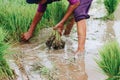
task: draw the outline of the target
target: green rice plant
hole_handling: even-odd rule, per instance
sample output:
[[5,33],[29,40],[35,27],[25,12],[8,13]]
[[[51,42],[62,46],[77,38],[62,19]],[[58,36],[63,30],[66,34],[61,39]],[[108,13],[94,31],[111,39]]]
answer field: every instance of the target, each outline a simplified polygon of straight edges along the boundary
[[64,0],[63,1],[55,2],[51,4],[48,5],[48,10],[47,8],[45,15],[44,16],[46,19],[46,16],[48,20],[52,21],[53,20],[52,24],[53,23],[54,26],[56,24],[61,20],[65,13],[67,8],[68,3]]
[[48,68],[44,67],[41,67],[43,68],[40,68],[40,73],[43,75],[47,75],[51,72],[50,71]]
[[114,19],[114,17],[113,13],[114,13],[116,9],[118,4],[118,0],[104,0],[104,4],[107,11],[107,16],[104,18],[108,19],[112,19],[110,20]]
[[1,10],[0,15],[0,20],[1,24],[0,28],[1,27],[8,31],[9,35],[8,37],[7,35],[8,40],[11,39],[15,41],[18,41],[20,37],[23,32],[27,31],[28,28],[31,21],[32,21],[33,13],[34,12],[30,12],[30,8],[32,7],[30,7],[27,9],[26,10],[24,4],[19,3],[20,1],[17,3],[17,1],[11,1],[13,0],[9,1],[7,0],[5,1],[1,1],[0,4],[1,5],[0,10]]
[[99,59],[96,59],[96,61],[98,65],[102,70],[109,78],[106,80],[120,80],[120,49],[119,45],[115,40],[114,42],[110,42],[104,45],[104,47],[101,47],[103,48],[99,50]]
[[0,28],[0,36],[1,34],[0,39],[0,80],[9,80],[7,79],[12,80],[13,80],[14,77],[13,72],[10,68],[4,56],[6,55],[6,51],[8,47],[8,45],[3,42],[5,37],[5,33],[6,34],[3,30],[4,29]]
[[[34,4],[30,5],[32,4],[28,4],[24,1],[26,0],[0,0],[0,23],[1,27],[7,30],[9,34],[9,36],[7,36],[8,40],[12,39],[14,41],[19,41],[21,36],[21,34],[22,34],[27,31],[31,23],[35,13],[37,9],[37,5]],[[66,2],[61,1],[59,2],[55,2],[49,5],[48,6],[46,11],[43,17],[42,18],[41,22],[36,26],[38,26],[35,31],[35,34],[37,34],[41,28],[44,28],[50,26],[48,27],[54,26],[59,20],[60,22],[60,20],[65,12],[66,7],[67,9],[67,4],[64,3]]]

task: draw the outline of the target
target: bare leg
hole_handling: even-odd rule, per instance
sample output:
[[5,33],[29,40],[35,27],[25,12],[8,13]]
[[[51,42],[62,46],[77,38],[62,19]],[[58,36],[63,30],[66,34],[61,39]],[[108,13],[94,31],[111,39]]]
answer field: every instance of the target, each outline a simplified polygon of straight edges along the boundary
[[26,41],[30,39],[31,38],[34,31],[36,27],[36,26],[41,19],[43,14],[43,12],[36,12],[36,13],[32,22],[28,31],[22,35],[22,40]]
[[69,35],[71,31],[75,21],[74,18],[71,18],[66,26],[65,31],[63,34],[65,35]]
[[85,45],[86,35],[86,19],[84,19],[82,20],[77,22],[77,27],[78,41],[78,47],[77,52],[84,52]]

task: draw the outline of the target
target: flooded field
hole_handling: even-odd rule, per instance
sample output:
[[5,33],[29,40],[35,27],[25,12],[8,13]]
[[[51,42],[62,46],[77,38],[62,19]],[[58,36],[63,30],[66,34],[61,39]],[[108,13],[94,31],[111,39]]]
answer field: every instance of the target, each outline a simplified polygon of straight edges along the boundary
[[[11,66],[14,70],[16,74],[17,78],[17,80],[99,80],[104,80],[107,78],[106,77],[101,71],[98,67],[94,59],[98,57],[98,51],[102,46],[105,42],[116,39],[120,42],[120,27],[119,29],[120,23],[120,19],[119,15],[120,9],[120,5],[118,8],[115,13],[115,16],[116,20],[112,21],[104,21],[100,19],[95,19],[98,18],[102,17],[106,14],[105,13],[104,7],[101,7],[102,3],[97,3],[96,0],[94,0],[93,4],[90,11],[91,18],[88,20],[87,21],[87,32],[86,45],[85,58],[74,60],[73,57],[73,52],[76,50],[77,46],[77,40],[76,25],[74,25],[74,28],[71,33],[70,37],[63,37],[67,42],[65,48],[66,49],[58,50],[48,50],[46,47],[45,42],[49,36],[48,34],[51,33],[51,28],[44,29],[40,31],[39,36],[36,37],[31,40],[30,43],[21,43],[14,46],[13,45],[13,49],[16,53],[17,54],[13,54],[13,56],[11,60],[10,59]],[[69,59],[65,59],[66,55]]]

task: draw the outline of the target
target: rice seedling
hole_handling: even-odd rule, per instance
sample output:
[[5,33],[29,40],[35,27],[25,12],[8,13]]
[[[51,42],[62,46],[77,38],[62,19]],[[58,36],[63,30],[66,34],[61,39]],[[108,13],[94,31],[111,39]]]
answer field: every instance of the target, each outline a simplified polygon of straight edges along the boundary
[[46,42],[46,46],[50,49],[52,48],[56,50],[61,49],[63,49],[65,46],[65,41],[62,40],[60,34],[56,31],[54,29],[51,35]]
[[1,27],[0,30],[0,36],[1,34],[0,39],[0,80],[9,80],[7,79],[12,80],[13,80],[14,76],[13,74],[14,74],[12,70],[10,68],[4,56],[5,56],[7,52],[6,51],[8,47],[8,45],[4,43],[5,33]]
[[116,42],[111,42],[107,43],[100,51],[99,49],[99,59],[96,59],[96,61],[98,65],[102,70],[108,77],[108,79],[106,80],[120,80],[120,48],[118,43]]
[[114,15],[113,15],[116,9],[118,4],[118,0],[104,0],[104,4],[107,11],[107,16],[104,17],[104,19],[108,19],[113,20],[114,19]]
[[56,65],[52,64],[53,65],[53,69],[52,67],[51,69],[45,66],[40,63],[38,63],[34,65],[33,64],[34,68],[33,70],[39,72],[42,78],[44,78],[46,80],[46,79],[49,80],[58,80],[57,76],[56,78],[57,72],[58,69],[54,66]]

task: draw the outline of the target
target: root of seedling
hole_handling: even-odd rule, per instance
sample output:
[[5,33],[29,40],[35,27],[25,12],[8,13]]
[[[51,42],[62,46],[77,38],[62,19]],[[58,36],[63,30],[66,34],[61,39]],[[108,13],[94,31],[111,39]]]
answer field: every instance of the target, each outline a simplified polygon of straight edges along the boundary
[[56,50],[61,49],[63,49],[65,45],[65,43],[61,38],[60,34],[56,31],[54,30],[51,35],[46,42],[46,46],[50,49],[52,48]]

